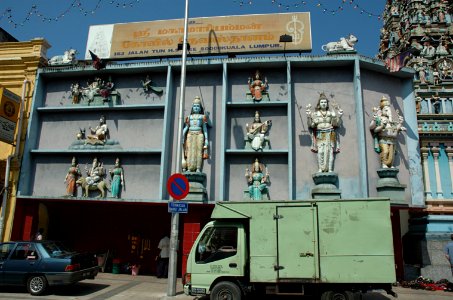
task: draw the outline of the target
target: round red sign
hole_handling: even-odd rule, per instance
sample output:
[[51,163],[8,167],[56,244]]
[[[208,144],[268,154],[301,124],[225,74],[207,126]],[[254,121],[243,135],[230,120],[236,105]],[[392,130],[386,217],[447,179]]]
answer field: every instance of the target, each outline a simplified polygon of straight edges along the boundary
[[180,200],[185,198],[189,192],[189,183],[187,178],[185,175],[178,173],[171,175],[167,182],[167,189],[171,197],[175,199],[176,200]]

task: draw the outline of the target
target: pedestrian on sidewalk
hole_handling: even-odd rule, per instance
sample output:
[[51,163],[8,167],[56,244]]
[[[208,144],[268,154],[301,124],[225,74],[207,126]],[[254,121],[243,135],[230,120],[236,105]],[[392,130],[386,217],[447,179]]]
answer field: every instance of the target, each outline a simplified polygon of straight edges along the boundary
[[39,228],[39,229],[35,236],[35,240],[43,240],[44,228]]
[[156,256],[157,266],[157,270],[156,274],[157,278],[167,278],[168,276],[169,255],[170,241],[169,237],[166,235],[164,235],[159,242],[158,247],[158,248],[160,252],[158,256]]

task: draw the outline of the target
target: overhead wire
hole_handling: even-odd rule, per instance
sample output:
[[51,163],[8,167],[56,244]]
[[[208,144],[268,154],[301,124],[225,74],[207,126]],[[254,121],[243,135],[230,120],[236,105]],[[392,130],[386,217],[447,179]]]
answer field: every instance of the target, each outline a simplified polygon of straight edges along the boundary
[[120,0],[97,0],[96,4],[91,7],[84,3],[90,1],[74,0],[69,4],[69,6],[58,13],[50,16],[41,5],[36,4],[32,4],[21,21],[19,16],[20,12],[16,11],[11,8],[6,8],[0,15],[0,23],[6,20],[8,24],[9,24],[15,28],[25,26],[27,22],[31,21],[33,18],[37,18],[44,22],[58,22],[70,13],[74,11],[77,11],[84,16],[93,15],[101,8],[104,3],[111,5],[117,8],[131,8],[141,0],[118,1]]

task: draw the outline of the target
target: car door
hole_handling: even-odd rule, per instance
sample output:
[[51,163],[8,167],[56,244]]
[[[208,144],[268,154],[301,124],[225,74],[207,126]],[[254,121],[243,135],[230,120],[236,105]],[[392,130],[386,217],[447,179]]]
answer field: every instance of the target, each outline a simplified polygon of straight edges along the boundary
[[19,242],[16,246],[12,251],[7,260],[3,262],[2,269],[3,284],[14,285],[23,285],[24,283],[25,276],[29,273],[36,271],[41,261],[41,257],[38,252],[35,245],[30,242]]
[[17,243],[13,243],[9,242],[8,243],[4,243],[0,244],[0,284],[4,284],[4,280],[5,280],[3,273],[3,266],[5,262],[6,262],[12,251],[15,248],[16,244]]

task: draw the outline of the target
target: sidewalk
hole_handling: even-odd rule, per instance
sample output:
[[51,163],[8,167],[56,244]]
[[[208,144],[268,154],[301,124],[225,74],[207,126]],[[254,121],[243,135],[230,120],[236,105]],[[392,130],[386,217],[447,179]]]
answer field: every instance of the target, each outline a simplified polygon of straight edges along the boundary
[[[100,288],[92,291],[84,297],[84,296],[72,299],[88,299],[92,300],[111,299],[144,300],[155,299],[164,300],[162,299],[189,300],[193,300],[197,299],[204,300],[209,299],[208,297],[198,298],[184,295],[181,278],[177,278],[176,296],[172,297],[167,297],[167,279],[159,279],[154,276],[133,276],[126,274],[99,273],[95,281],[87,280],[82,282],[87,285],[95,285]],[[453,292],[417,290],[408,288],[394,287],[393,290],[398,294],[398,298],[394,298],[383,291],[374,291],[363,295],[363,300],[442,300],[453,299]],[[290,298],[281,298],[285,300]]]
[[[150,299],[167,299],[167,285],[168,279],[161,279],[154,276],[134,276],[127,274],[99,273],[96,279],[96,283],[112,284],[111,288],[90,299],[96,300],[101,299],[129,299],[133,300]],[[176,297],[168,297],[168,299],[189,300],[193,300],[194,297],[184,295],[183,290],[183,286],[180,278],[178,277],[176,287]]]

